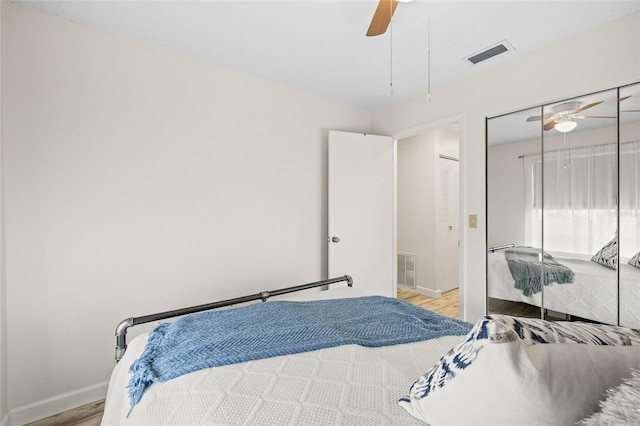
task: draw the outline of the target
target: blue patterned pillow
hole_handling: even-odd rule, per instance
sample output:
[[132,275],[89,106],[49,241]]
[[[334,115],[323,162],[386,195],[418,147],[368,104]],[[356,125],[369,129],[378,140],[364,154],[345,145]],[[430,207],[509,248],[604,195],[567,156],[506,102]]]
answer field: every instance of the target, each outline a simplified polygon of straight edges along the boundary
[[628,264],[638,268],[640,268],[640,252],[638,252],[629,260]]
[[400,399],[399,404],[415,417],[430,424],[519,424],[525,419],[532,424],[571,424],[591,413],[606,389],[617,385],[640,357],[640,330],[612,326],[571,322],[558,322],[493,315],[481,319],[464,339],[441,358],[439,362],[413,384],[408,395]]
[[596,253],[595,253],[591,259],[592,261],[613,269],[617,269],[617,261],[618,263],[617,255],[618,253],[617,238],[615,237],[604,246]]

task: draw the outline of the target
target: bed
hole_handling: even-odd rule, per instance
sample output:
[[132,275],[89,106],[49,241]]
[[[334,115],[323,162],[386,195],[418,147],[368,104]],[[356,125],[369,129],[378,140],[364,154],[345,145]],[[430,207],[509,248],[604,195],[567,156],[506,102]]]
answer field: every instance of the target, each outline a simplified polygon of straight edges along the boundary
[[[618,292],[616,271],[591,261],[589,256],[556,252],[550,252],[551,256],[559,263],[569,268],[574,274],[572,282],[563,284],[554,283],[544,286],[544,303],[545,309],[577,317],[609,324],[618,324]],[[539,307],[541,306],[542,292],[526,295],[514,285],[515,281],[505,258],[505,249],[499,249],[488,253],[487,274],[488,295],[490,298],[520,302]],[[620,325],[640,329],[640,269],[620,261],[620,307]]]
[[[438,328],[437,337],[428,339],[377,347],[348,344],[200,369],[163,382],[155,382],[146,388],[140,399],[133,405],[128,388],[135,374],[129,369],[143,359],[155,334],[145,333],[134,338],[124,351],[122,336],[117,336],[117,354],[120,358],[111,376],[102,425],[158,425],[231,424],[271,425],[398,424],[403,425],[424,424],[513,422],[514,416],[526,415],[528,424],[554,424],[547,415],[540,417],[538,405],[530,414],[522,404],[515,410],[479,410],[472,406],[491,404],[486,398],[509,404],[509,396],[496,392],[482,392],[483,388],[493,382],[482,375],[496,375],[496,367],[505,370],[501,380],[523,372],[523,360],[533,343],[540,343],[540,335],[535,340],[528,335],[496,345],[495,338],[506,332],[534,327],[539,335],[540,325],[495,316],[485,318],[474,325],[448,318]],[[550,406],[560,424],[568,418],[575,421],[594,411],[606,388],[618,385],[640,358],[640,332],[616,328],[605,333],[616,361],[600,373],[589,375],[591,392],[553,385],[563,396],[552,399],[553,403],[571,404],[571,411]],[[357,303],[380,297],[367,295],[356,288],[337,286],[333,280],[331,289],[272,297],[297,307],[324,306],[320,304]],[[569,346],[566,341],[571,332],[553,330],[543,335],[547,343],[563,343],[543,346],[556,350]],[[562,358],[538,349],[541,345],[532,345],[538,347],[528,364],[533,369]],[[524,390],[514,391],[513,386],[531,386],[532,381],[513,377],[505,387],[510,395],[524,395]],[[570,359],[589,353],[591,361],[602,363],[601,351],[591,352],[582,349]],[[426,314],[429,322],[439,322],[439,315],[413,306]],[[549,392],[550,386],[541,382],[536,385],[545,393]],[[567,396],[580,394],[581,401],[567,401]],[[286,306],[278,301],[255,305]],[[264,300],[272,295],[264,292],[255,297]],[[427,393],[425,387],[439,388]],[[229,309],[238,312],[245,307]],[[184,318],[193,318],[199,314],[192,314]],[[410,311],[421,317],[422,312]],[[471,408],[461,410],[467,403]]]

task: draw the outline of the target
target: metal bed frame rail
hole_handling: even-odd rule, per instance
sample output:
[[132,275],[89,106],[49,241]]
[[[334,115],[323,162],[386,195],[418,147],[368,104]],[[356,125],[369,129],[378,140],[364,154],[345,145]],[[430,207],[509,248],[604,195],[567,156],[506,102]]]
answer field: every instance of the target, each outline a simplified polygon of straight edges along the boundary
[[255,294],[211,303],[193,306],[169,311],[147,315],[139,317],[130,317],[120,322],[116,328],[115,336],[116,336],[115,358],[117,363],[121,359],[127,349],[126,335],[128,328],[133,326],[156,321],[204,311],[259,300],[265,301],[271,297],[304,290],[328,285],[340,282],[346,281],[349,288],[353,286],[353,280],[348,274],[340,277],[269,291],[264,291]]
[[502,250],[504,249],[511,248],[515,247],[515,244],[511,243],[512,244],[509,244],[501,246],[492,247],[487,250],[490,253],[492,253],[498,250]]

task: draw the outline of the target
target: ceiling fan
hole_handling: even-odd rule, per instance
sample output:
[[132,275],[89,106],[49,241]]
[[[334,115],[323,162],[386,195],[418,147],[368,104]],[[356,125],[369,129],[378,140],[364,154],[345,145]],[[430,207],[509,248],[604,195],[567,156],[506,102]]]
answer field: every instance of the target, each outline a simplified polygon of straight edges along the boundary
[[391,21],[393,15],[397,7],[399,2],[407,2],[413,0],[379,0],[379,2],[367,32],[365,36],[377,36],[385,33]]
[[543,127],[545,131],[555,129],[563,133],[574,129],[578,125],[573,119],[596,118],[617,118],[612,116],[586,116],[576,115],[603,102],[601,101],[583,105],[579,102],[572,101],[559,104],[551,108],[551,113],[544,116],[534,116],[528,117],[526,121],[530,122],[543,120],[545,123]]

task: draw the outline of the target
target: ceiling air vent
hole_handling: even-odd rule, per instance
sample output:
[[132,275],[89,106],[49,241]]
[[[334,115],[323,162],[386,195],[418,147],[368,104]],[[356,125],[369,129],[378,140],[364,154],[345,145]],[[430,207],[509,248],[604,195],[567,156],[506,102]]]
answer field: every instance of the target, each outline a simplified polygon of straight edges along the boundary
[[465,58],[469,61],[474,65],[491,58],[495,56],[513,49],[506,40],[497,44],[485,49],[478,53],[472,55]]

